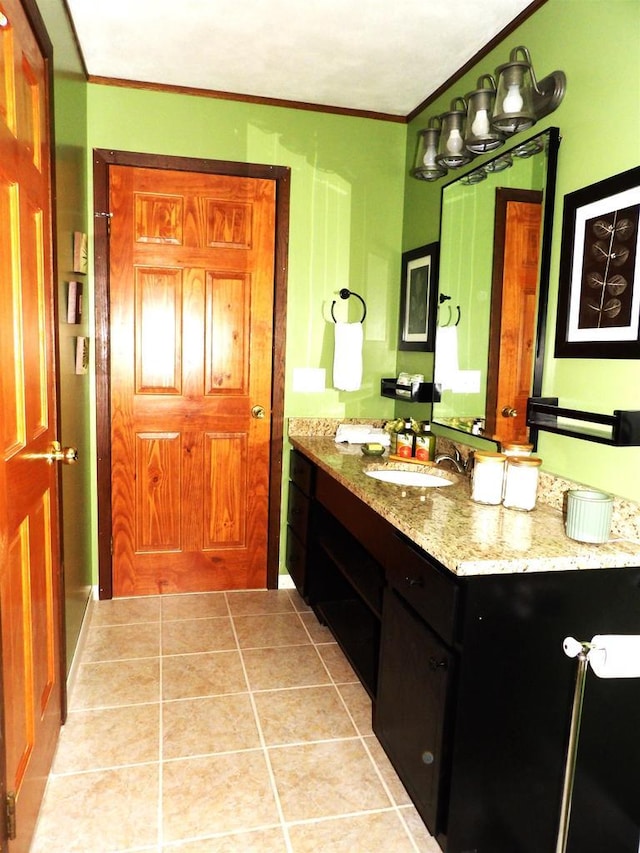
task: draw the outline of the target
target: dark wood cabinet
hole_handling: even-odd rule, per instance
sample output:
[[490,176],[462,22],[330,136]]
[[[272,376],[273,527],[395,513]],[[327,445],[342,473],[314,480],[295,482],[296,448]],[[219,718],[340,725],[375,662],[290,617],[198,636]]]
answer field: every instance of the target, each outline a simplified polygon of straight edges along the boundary
[[[426,824],[445,853],[553,853],[556,846],[576,665],[561,649],[566,635],[588,640],[596,634],[640,634],[640,568],[508,573],[459,577],[434,560],[332,476],[297,453],[306,465],[292,482],[287,563],[298,588],[334,634],[373,699],[373,727]],[[638,853],[640,838],[640,798],[637,794],[637,769],[640,765],[640,679],[598,679],[589,669],[586,685],[567,853]]]
[[290,455],[290,480],[288,486],[286,566],[296,587],[304,599],[308,599],[307,582],[307,538],[309,526],[315,474],[315,466],[301,454],[294,450]]
[[374,731],[387,753],[431,833],[435,835],[443,825],[443,799],[440,795],[441,783],[447,768],[446,712],[454,668],[454,655],[430,629],[392,586],[385,590],[377,698],[374,717]]

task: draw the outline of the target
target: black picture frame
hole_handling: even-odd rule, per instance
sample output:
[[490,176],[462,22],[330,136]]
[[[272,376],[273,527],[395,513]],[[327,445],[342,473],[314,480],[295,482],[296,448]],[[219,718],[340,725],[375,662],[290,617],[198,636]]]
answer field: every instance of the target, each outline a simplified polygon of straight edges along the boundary
[[555,353],[555,357],[640,359],[640,166],[569,194],[564,198]]
[[402,253],[400,306],[398,350],[433,352],[435,345],[436,299],[438,280],[439,252],[439,242],[434,242]]

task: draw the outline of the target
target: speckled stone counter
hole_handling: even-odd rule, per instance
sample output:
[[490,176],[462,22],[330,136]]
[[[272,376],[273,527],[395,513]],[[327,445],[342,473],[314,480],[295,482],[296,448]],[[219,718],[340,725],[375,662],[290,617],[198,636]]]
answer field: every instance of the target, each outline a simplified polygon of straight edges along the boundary
[[[640,566],[640,545],[623,540],[597,545],[583,544],[570,539],[565,534],[562,513],[558,508],[540,502],[532,512],[521,512],[493,506],[478,505],[471,500],[468,477],[449,474],[455,483],[442,488],[405,487],[381,482],[365,475],[366,468],[389,467],[388,457],[370,458],[363,456],[359,446],[339,445],[329,436],[290,434],[289,440],[292,445],[392,524],[425,551],[457,575],[462,576],[508,573],[559,571]],[[408,468],[415,470],[417,466],[410,464]]]

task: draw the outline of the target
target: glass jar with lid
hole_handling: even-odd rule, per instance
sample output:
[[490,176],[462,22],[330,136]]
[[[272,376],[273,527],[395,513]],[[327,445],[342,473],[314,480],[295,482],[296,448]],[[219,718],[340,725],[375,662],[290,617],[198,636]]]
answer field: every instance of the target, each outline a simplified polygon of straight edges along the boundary
[[507,458],[505,475],[503,503],[505,507],[518,510],[529,511],[535,508],[536,503],[539,469],[542,462],[541,458],[530,456],[512,456]]
[[503,453],[476,451],[474,455],[474,465],[472,474],[471,499],[481,504],[497,505],[501,503],[502,498],[504,471],[506,457]]

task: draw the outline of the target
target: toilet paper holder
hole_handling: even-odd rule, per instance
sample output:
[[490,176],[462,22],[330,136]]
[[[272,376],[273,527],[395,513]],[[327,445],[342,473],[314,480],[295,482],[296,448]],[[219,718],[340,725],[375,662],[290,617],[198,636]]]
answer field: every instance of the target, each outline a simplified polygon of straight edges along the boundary
[[598,677],[640,677],[640,669],[626,672],[618,671],[612,674],[603,671],[600,665],[595,669],[590,659],[592,655],[604,652],[606,662],[607,640],[614,641],[619,646],[621,641],[632,645],[635,654],[640,646],[640,636],[622,636],[608,637],[596,634],[590,642],[577,640],[567,636],[563,642],[563,650],[568,657],[577,658],[578,663],[572,708],[572,712],[562,797],[560,819],[555,853],[566,853],[578,744],[587,669],[590,662]]

